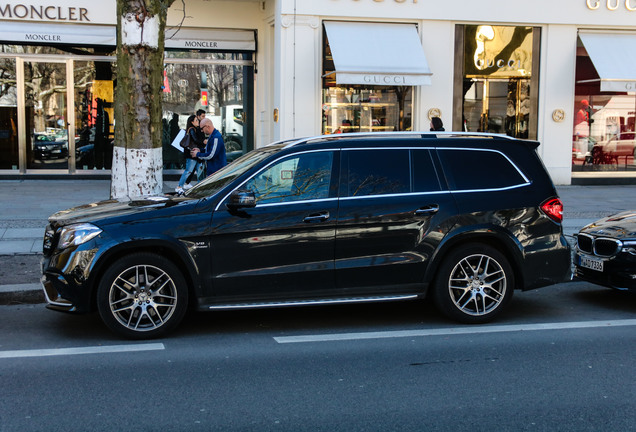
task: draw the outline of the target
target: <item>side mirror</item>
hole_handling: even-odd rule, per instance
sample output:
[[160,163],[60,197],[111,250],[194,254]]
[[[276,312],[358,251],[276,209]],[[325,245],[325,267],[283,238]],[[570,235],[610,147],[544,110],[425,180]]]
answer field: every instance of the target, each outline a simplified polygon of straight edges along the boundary
[[256,200],[255,193],[252,191],[239,189],[232,192],[229,197],[228,201],[226,205],[230,210],[234,210],[242,208],[252,208],[256,206]]

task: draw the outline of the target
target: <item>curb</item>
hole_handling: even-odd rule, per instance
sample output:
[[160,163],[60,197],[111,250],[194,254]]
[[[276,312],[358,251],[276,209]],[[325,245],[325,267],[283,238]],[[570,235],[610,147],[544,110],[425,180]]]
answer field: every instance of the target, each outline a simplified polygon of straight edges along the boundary
[[0,285],[0,305],[32,304],[36,304],[45,303],[45,298],[40,283],[34,284],[24,284]]

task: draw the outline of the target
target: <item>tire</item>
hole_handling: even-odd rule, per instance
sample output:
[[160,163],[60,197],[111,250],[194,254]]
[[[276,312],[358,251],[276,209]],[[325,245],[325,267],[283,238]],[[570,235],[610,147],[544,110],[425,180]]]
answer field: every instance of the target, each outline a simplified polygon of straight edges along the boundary
[[103,322],[114,332],[129,339],[148,339],[158,337],[175,328],[184,317],[188,303],[188,289],[185,279],[177,266],[164,257],[149,253],[137,253],[121,258],[108,268],[98,285],[97,296],[97,307]]
[[497,250],[489,246],[480,244],[468,244],[459,247],[448,255],[444,260],[436,276],[433,288],[434,300],[439,310],[450,318],[463,323],[472,324],[486,323],[490,321],[503,310],[512,297],[515,284],[512,268],[504,255]]
[[228,152],[238,151],[242,150],[242,144],[232,139],[229,140],[225,142],[226,150]]

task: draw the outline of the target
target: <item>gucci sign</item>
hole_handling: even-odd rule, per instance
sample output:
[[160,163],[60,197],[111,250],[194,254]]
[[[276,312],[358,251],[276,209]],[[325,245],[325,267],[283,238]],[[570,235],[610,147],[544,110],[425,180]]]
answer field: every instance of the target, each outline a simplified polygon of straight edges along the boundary
[[624,9],[631,11],[636,11],[636,0],[586,0],[587,7],[591,10],[596,10],[602,7],[608,9],[606,10],[614,11],[624,6]]

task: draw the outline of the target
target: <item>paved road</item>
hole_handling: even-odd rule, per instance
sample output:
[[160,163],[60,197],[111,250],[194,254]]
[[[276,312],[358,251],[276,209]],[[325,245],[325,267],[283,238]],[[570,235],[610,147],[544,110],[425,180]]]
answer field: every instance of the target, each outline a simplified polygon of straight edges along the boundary
[[107,331],[96,315],[74,316],[45,310],[42,305],[3,306],[0,327],[0,372],[4,397],[0,398],[0,428],[1,432],[151,430],[191,431],[636,431],[633,408],[636,391],[636,296],[580,282],[559,285],[525,293],[516,293],[510,308],[496,323],[484,326],[460,326],[448,322],[429,305],[418,302],[195,314],[168,338],[135,343],[119,339]]

